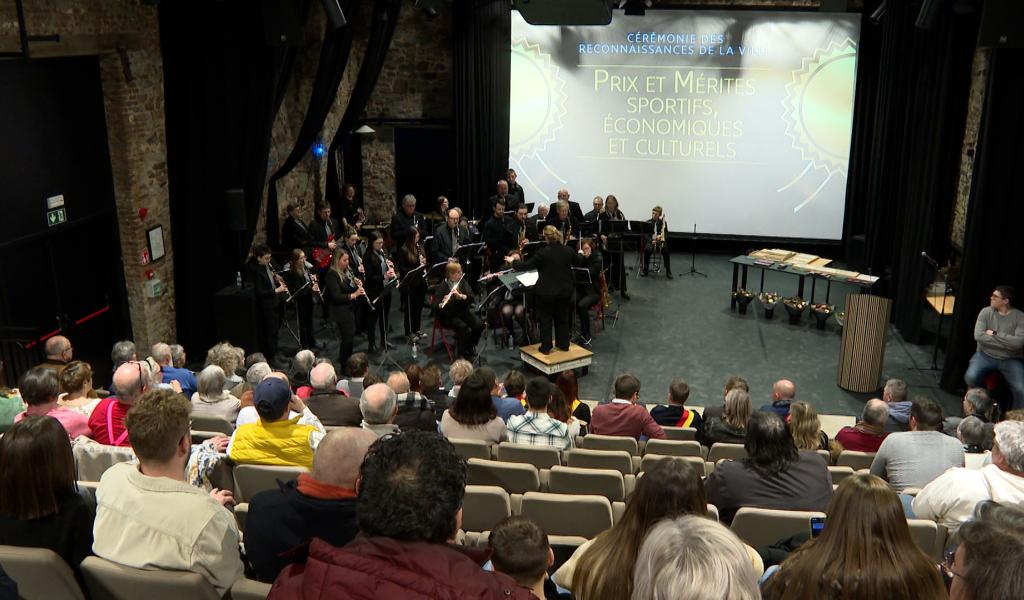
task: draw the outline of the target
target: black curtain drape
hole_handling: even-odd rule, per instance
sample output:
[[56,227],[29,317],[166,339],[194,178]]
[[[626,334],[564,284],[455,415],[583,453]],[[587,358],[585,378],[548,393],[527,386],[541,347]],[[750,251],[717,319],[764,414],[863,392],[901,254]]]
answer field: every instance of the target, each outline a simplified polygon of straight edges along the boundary
[[919,341],[924,288],[935,276],[920,255],[924,251],[942,260],[949,254],[948,232],[955,195],[978,21],[977,14],[960,15],[948,8],[941,12],[931,28],[924,31],[913,26],[919,11],[918,3],[891,2],[879,26],[867,19],[877,1],[865,5],[858,85],[858,116],[855,127],[847,205],[846,236],[848,245],[857,234],[865,237],[862,269],[886,278],[880,291],[894,299],[893,321],[905,339]]
[[[175,268],[175,293],[178,341],[190,349],[204,349],[216,342],[213,311],[209,310],[215,292],[234,281],[253,239],[266,176],[272,126],[294,62],[295,48],[268,45],[266,31],[277,26],[264,12],[266,6],[242,0],[204,3],[162,3],[159,9],[160,39],[163,59],[169,193]],[[224,191],[237,188],[244,190],[244,230],[232,231],[228,225],[240,215],[229,215]],[[308,0],[298,7],[303,20],[308,13]]]
[[[280,238],[278,199],[276,184],[278,180],[292,171],[310,149],[320,131],[333,104],[350,55],[353,34],[351,25],[336,29],[327,20],[315,79],[306,113],[294,146],[285,161],[269,178],[266,213],[266,228],[268,244],[274,247],[278,247]],[[350,0],[342,0],[342,10],[351,13],[349,8]]]
[[951,392],[965,387],[963,376],[976,347],[972,332],[978,313],[988,303],[989,295],[996,285],[1006,284],[1015,286],[1018,297],[1012,302],[1017,308],[1024,306],[1024,239],[1020,225],[1024,220],[1024,137],[1024,92],[1019,84],[1024,72],[1024,48],[1000,48],[994,50],[991,59],[983,119],[979,135],[965,235],[963,259],[951,334],[942,377],[942,386]]
[[402,0],[376,0],[374,4],[369,40],[359,73],[348,104],[328,149],[328,163],[325,198],[338,213],[347,217],[355,207],[342,206],[343,202],[337,170],[337,158],[339,153],[343,155],[343,163],[348,171],[361,166],[361,158],[353,155],[362,147],[357,143],[353,143],[353,130],[358,120],[362,118],[386,59],[397,25],[402,4]]
[[456,180],[455,185],[456,197],[451,199],[451,205],[464,207],[474,217],[485,214],[483,208],[498,179],[503,177],[508,165],[509,143],[510,56],[511,7],[509,0],[470,0],[454,4],[455,17],[453,47]]

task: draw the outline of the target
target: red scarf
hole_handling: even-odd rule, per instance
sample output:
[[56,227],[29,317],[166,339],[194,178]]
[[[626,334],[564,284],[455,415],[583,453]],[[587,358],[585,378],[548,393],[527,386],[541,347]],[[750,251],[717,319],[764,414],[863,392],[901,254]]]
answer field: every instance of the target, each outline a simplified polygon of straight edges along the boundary
[[325,500],[332,500],[353,499],[357,497],[355,490],[341,487],[321,482],[315,479],[309,474],[304,473],[299,475],[297,488],[300,493],[315,498]]

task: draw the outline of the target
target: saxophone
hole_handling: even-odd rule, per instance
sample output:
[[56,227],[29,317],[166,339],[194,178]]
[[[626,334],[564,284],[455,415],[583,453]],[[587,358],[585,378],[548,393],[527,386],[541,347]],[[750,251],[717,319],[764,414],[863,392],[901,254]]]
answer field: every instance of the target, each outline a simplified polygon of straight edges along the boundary
[[652,245],[654,252],[661,253],[666,243],[667,221],[663,214],[660,219],[660,231],[652,238]]

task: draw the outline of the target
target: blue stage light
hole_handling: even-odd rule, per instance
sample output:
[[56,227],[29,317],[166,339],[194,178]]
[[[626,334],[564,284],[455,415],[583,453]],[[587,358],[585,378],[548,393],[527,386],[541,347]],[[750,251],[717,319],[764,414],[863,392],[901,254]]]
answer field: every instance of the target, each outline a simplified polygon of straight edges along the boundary
[[313,144],[312,150],[313,154],[318,158],[322,158],[325,153],[325,145],[321,142],[317,142]]

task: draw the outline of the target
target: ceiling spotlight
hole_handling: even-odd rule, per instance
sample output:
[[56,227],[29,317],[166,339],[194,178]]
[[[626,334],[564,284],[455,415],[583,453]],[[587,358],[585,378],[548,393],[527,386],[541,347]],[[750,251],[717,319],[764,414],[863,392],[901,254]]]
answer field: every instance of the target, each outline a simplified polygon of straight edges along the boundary
[[376,133],[376,131],[368,125],[364,124],[358,128],[354,130],[354,133],[361,135],[366,136],[372,135]]

